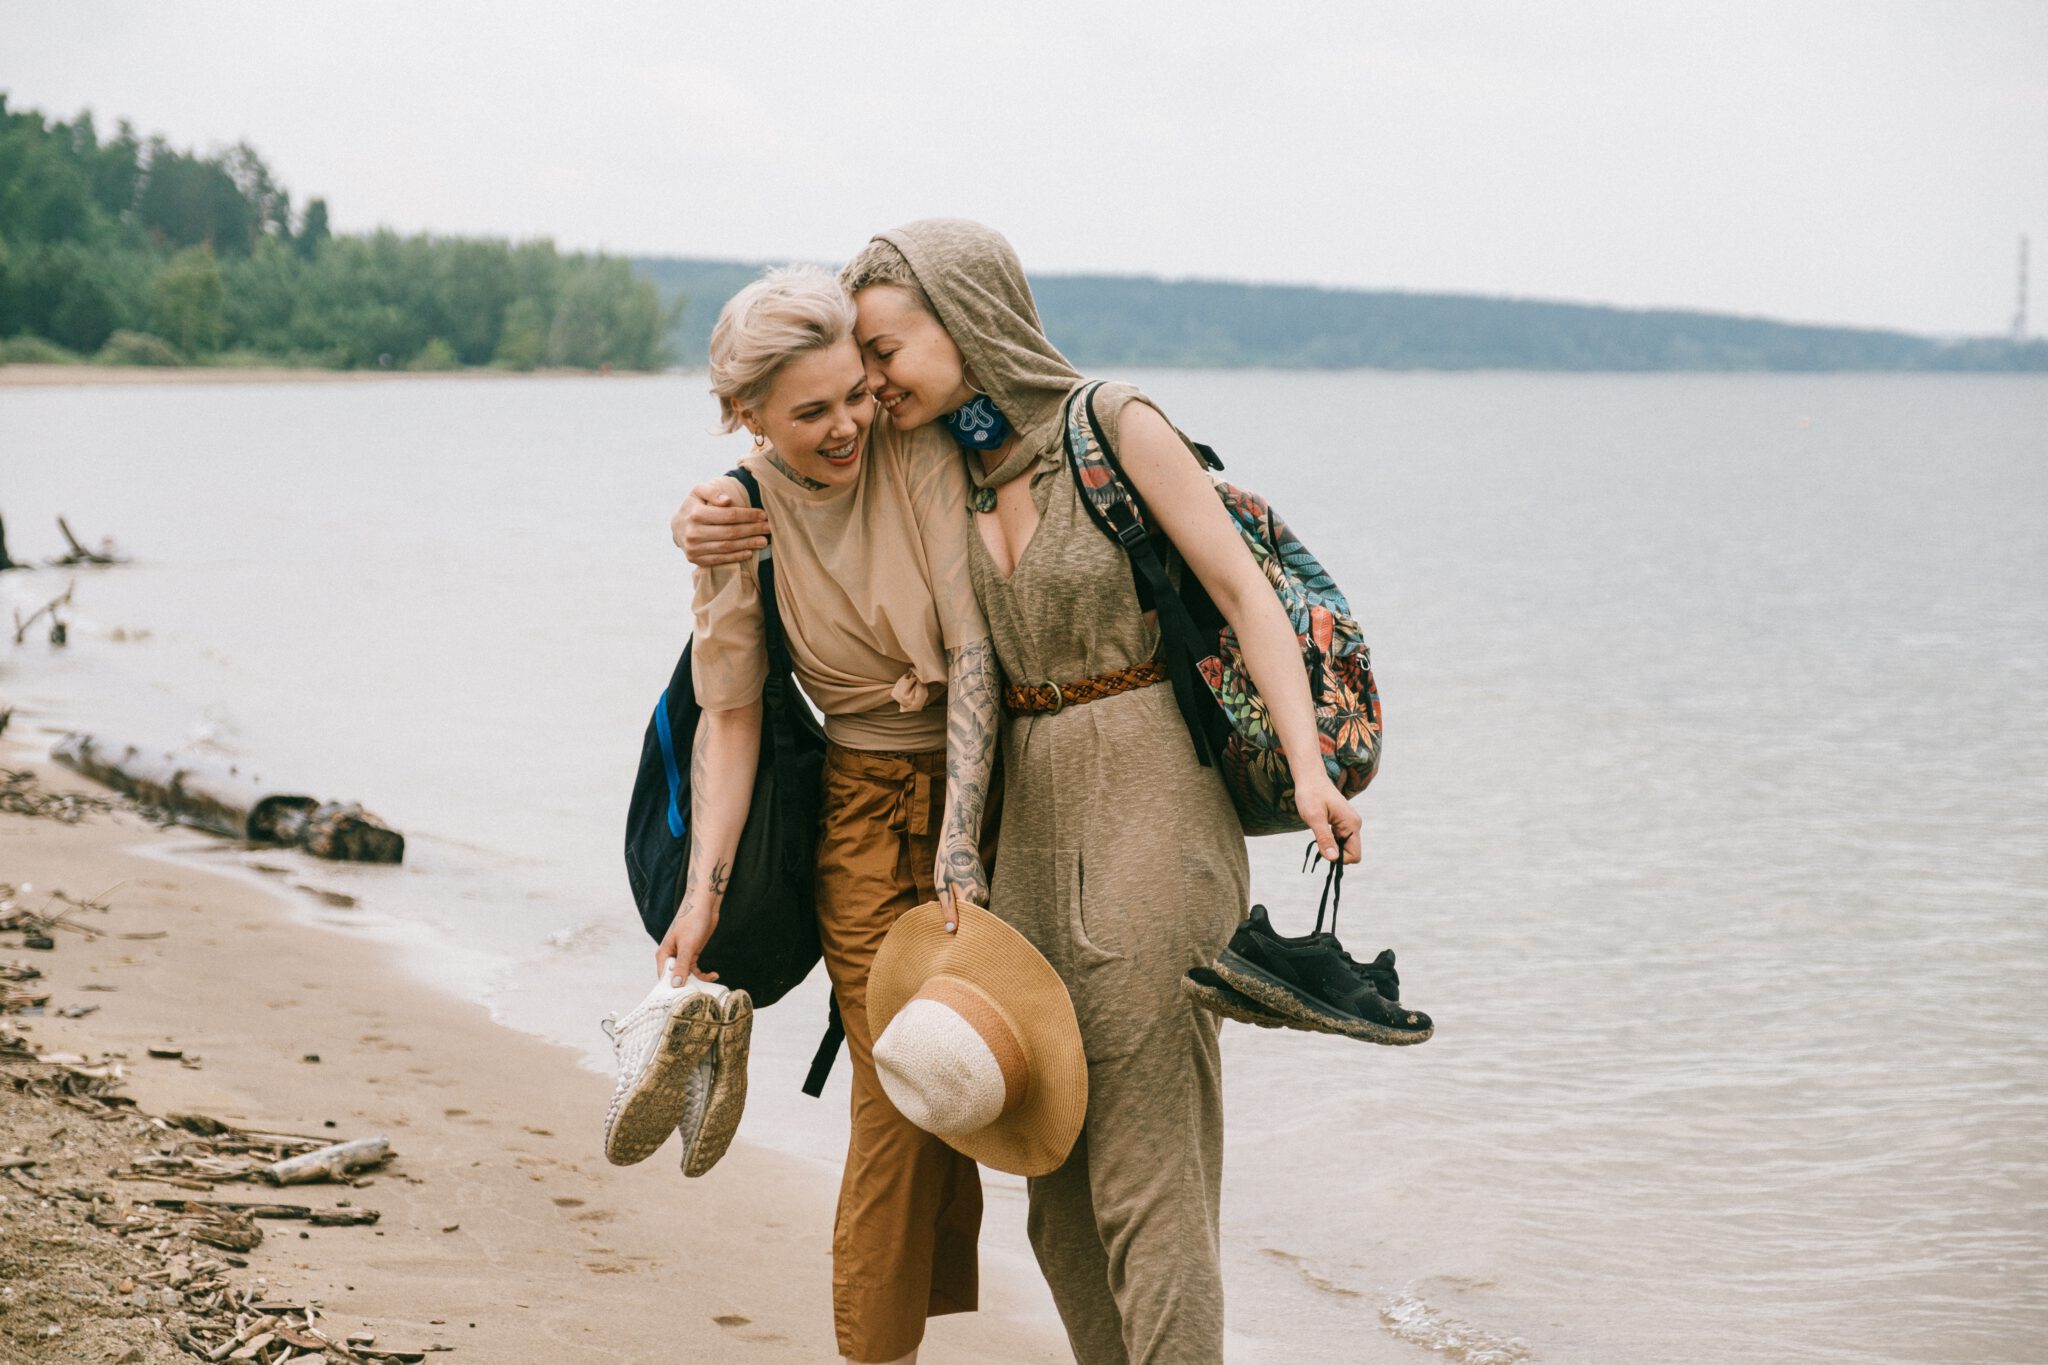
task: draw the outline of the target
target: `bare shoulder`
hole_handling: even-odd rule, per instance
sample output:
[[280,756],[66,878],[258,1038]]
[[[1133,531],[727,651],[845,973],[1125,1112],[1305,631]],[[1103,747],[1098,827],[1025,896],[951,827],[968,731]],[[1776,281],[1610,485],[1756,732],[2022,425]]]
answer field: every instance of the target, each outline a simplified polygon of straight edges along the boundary
[[1136,385],[1119,381],[1104,381],[1094,389],[1089,405],[1095,418],[1110,441],[1115,444],[1119,437],[1122,414],[1130,407],[1150,407],[1150,401]]
[[1169,482],[1176,485],[1207,484],[1207,476],[1180,434],[1148,400],[1141,399],[1123,405],[1114,437],[1116,454],[1129,475],[1143,485]]

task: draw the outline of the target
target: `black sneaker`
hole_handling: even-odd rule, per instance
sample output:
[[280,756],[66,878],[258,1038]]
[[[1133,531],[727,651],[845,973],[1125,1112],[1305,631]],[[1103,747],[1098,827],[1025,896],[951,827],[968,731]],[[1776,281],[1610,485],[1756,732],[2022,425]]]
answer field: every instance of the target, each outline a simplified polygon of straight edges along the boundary
[[1213,968],[1197,967],[1187,970],[1180,984],[1183,994],[1200,1007],[1230,1019],[1267,1028],[1295,1027],[1295,1021],[1267,1007],[1224,982]]
[[[1296,939],[1277,934],[1263,906],[1254,906],[1218,959],[1215,969],[1220,981],[1298,1026],[1389,1045],[1409,1045],[1426,1041],[1434,1031],[1428,1015],[1400,1005],[1392,951],[1383,952],[1372,964],[1361,964],[1348,957],[1334,934],[1319,930]],[[1394,992],[1392,1000],[1378,988],[1382,982]]]
[[[1395,955],[1392,949],[1382,950],[1371,963],[1359,964],[1343,952],[1340,945],[1339,953],[1358,975],[1375,989],[1377,993],[1390,1002],[1399,1004],[1399,981],[1395,966]],[[1331,937],[1334,944],[1334,933]]]

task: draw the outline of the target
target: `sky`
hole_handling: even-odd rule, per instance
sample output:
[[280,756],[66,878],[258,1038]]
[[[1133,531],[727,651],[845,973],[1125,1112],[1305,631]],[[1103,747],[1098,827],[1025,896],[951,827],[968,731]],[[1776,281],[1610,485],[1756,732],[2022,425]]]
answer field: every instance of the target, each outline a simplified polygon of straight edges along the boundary
[[[202,151],[248,140],[300,201],[325,196],[337,229],[551,237],[564,247],[761,260],[844,260],[877,230],[926,215],[973,216],[1005,231],[1031,270],[1153,274],[1679,307],[1949,334],[2002,334],[2015,313],[2018,236],[2034,236],[2036,276],[2048,276],[2048,4],[2040,0],[1555,0],[1256,0],[1032,0],[1026,3],[635,0],[219,0],[0,0],[0,86],[13,108],[118,120]],[[2048,293],[2037,287],[2032,334],[2048,333]]]

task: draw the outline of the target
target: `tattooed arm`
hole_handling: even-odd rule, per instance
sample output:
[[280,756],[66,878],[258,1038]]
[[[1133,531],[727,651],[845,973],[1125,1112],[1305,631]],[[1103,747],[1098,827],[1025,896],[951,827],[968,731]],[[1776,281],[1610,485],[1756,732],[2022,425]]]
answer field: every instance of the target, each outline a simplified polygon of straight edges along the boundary
[[952,906],[960,898],[986,907],[989,897],[988,879],[979,854],[984,812],[992,778],[999,721],[997,671],[991,641],[985,637],[948,653],[947,740],[947,785],[935,877],[948,916],[947,929],[955,927]]
[[691,820],[684,892],[678,915],[656,951],[658,974],[674,962],[669,984],[680,986],[693,974],[707,981],[716,977],[697,968],[697,957],[716,927],[740,835],[747,819],[758,759],[764,709],[758,700],[744,708],[703,712],[696,732],[691,757]]

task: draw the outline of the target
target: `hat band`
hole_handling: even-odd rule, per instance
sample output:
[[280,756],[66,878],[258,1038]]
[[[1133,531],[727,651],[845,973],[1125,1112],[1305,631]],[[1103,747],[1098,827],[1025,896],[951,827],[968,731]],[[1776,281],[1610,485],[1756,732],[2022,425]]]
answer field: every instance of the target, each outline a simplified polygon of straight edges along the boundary
[[936,975],[926,980],[916,997],[938,1003],[958,1014],[984,1042],[996,1062],[1003,1081],[1004,1093],[1001,1115],[1008,1116],[1022,1104],[1029,1087],[1029,1060],[1010,1021],[993,999],[967,980],[949,975]]

